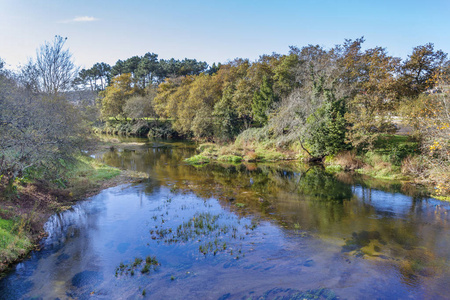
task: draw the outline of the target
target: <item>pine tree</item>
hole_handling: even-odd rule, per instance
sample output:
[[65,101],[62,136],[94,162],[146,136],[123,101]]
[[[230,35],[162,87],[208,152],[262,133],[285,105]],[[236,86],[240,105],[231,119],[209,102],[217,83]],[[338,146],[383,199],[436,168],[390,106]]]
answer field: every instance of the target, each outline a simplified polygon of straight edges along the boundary
[[264,126],[268,121],[268,114],[271,107],[273,103],[277,101],[277,97],[274,93],[272,85],[268,80],[266,76],[264,76],[263,81],[259,90],[254,93],[252,104],[253,119],[261,125]]

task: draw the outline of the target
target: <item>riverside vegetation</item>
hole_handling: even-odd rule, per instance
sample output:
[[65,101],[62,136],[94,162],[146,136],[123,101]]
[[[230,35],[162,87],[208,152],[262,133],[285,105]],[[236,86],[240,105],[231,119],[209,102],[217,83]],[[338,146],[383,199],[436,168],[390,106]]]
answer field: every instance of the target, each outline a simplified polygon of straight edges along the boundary
[[63,48],[66,39],[57,36],[52,43],[47,42],[38,49],[36,59],[29,62],[18,74],[4,68],[4,62],[0,60],[0,240],[0,275],[14,262],[26,256],[29,251],[37,247],[37,243],[44,233],[43,226],[50,215],[68,208],[77,200],[95,192],[104,187],[132,179],[135,174],[125,173],[114,182],[113,178],[121,174],[120,170],[100,163],[88,156],[85,151],[96,148],[97,142],[88,135],[91,120],[89,107],[74,104],[68,101],[66,93],[78,72],[71,59],[71,54]]
[[[37,56],[17,72],[8,71],[0,59],[0,133],[1,241],[3,265],[25,254],[31,246],[30,237],[35,236],[29,224],[41,205],[48,212],[66,208],[64,199],[75,199],[74,194],[83,195],[76,187],[90,186],[119,174],[119,170],[97,165],[88,159],[83,152],[96,143],[90,138],[89,131],[151,137],[192,139],[208,143],[200,146],[201,154],[190,159],[193,164],[203,164],[213,160],[237,163],[241,161],[272,161],[284,159],[299,159],[325,163],[329,170],[352,170],[378,177],[413,180],[432,186],[433,194],[444,199],[450,194],[449,138],[450,128],[450,65],[446,53],[435,49],[431,43],[415,47],[405,60],[390,56],[385,48],[379,47],[363,50],[364,39],[345,40],[343,44],[329,49],[314,45],[291,47],[288,54],[263,55],[255,62],[239,59],[208,67],[207,63],[191,59],[159,59],[157,54],[151,52],[119,61],[113,66],[100,62],[88,69],[79,70],[73,63],[71,53],[64,49],[65,38],[56,36],[53,42],[46,42],[37,50]],[[36,201],[40,197],[26,196],[33,190],[44,195],[54,194],[49,201]],[[17,250],[8,249],[12,244]]]
[[[429,185],[433,195],[446,199],[450,192],[449,142],[450,126],[449,98],[450,66],[446,53],[435,49],[431,43],[415,47],[405,60],[390,56],[385,48],[379,47],[363,50],[364,38],[359,38],[328,49],[313,45],[300,48],[292,47],[287,55],[263,55],[254,63],[246,59],[236,59],[225,64],[214,65],[207,69],[204,63],[192,60],[176,61],[157,60],[157,55],[153,53],[118,61],[106,76],[111,83],[99,93],[98,103],[99,113],[103,123],[97,131],[118,134],[155,137],[169,136],[208,142],[200,146],[198,155],[187,161],[198,165],[214,160],[237,162],[242,161],[272,161],[284,159],[298,159],[325,163],[330,170],[354,170],[377,177],[407,180]],[[85,78],[85,85],[88,89],[96,76]],[[89,72],[95,73],[95,64]]]

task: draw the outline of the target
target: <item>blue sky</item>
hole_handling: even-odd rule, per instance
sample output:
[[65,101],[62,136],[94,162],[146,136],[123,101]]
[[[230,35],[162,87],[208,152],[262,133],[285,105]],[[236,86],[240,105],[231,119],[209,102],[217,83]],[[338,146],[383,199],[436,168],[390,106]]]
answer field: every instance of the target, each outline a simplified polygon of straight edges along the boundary
[[406,58],[414,46],[432,42],[436,48],[450,53],[450,0],[409,1],[359,0],[304,0],[252,1],[248,0],[208,1],[155,1],[81,0],[73,1],[51,0],[36,1],[30,0],[0,0],[0,57],[13,69],[35,54],[35,49],[46,40],[51,41],[55,35],[68,37],[67,44],[77,64],[88,68],[98,61],[113,64],[118,60],[151,52],[158,53],[160,58],[194,58],[209,62],[224,62],[239,57],[255,60],[262,54],[287,53],[291,44],[299,47],[311,44],[318,44],[328,48],[343,42],[345,38],[353,39],[364,36],[366,40],[365,47],[384,46],[391,55]]

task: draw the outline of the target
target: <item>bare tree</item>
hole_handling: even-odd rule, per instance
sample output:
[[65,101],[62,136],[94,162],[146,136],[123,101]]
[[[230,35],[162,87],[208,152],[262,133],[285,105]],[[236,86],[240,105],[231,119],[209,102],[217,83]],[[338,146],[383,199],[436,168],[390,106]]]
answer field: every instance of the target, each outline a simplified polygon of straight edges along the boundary
[[53,94],[57,94],[68,90],[71,86],[72,81],[75,79],[78,73],[78,69],[73,62],[71,53],[66,49],[64,49],[64,45],[67,39],[57,35],[52,42],[46,42],[37,49],[36,54],[36,61],[30,60],[23,70],[24,75],[27,79],[28,84],[40,93]]

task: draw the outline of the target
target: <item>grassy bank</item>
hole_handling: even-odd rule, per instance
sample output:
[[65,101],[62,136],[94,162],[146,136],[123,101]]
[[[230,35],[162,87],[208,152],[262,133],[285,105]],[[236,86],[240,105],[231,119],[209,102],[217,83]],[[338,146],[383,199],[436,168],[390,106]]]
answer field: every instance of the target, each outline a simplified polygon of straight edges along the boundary
[[44,235],[43,226],[50,215],[70,208],[76,201],[96,193],[102,189],[108,187],[142,178],[142,174],[133,174],[102,164],[88,156],[78,156],[70,167],[65,179],[52,183],[45,183],[38,180],[19,179],[15,182],[13,195],[0,201],[0,276],[6,272],[13,264],[26,256],[29,251],[38,247],[38,242]]
[[[355,172],[378,179],[393,181],[411,184],[419,184],[425,186],[431,195],[441,200],[450,200],[448,191],[438,188],[444,185],[439,180],[450,177],[449,170],[440,168],[439,170],[428,161],[426,156],[421,153],[419,143],[409,136],[403,135],[381,135],[371,151],[346,151],[330,156],[325,157],[322,162],[328,171],[336,173],[343,171]],[[251,143],[234,142],[234,144],[222,145],[211,143],[201,144],[198,148],[199,154],[186,160],[189,164],[198,165],[204,164],[214,161],[219,161],[231,163],[250,162],[272,162],[286,160],[299,160],[308,161],[308,156],[301,148],[295,147],[280,149],[252,141]]]
[[295,153],[291,151],[282,151],[272,148],[271,149],[260,146],[256,147],[240,147],[233,144],[224,146],[212,143],[205,143],[198,146],[199,154],[190,158],[186,159],[186,162],[193,164],[203,164],[208,163],[211,161],[218,161],[232,163],[239,163],[243,161],[248,162],[272,162],[284,160],[295,160],[296,158]]

